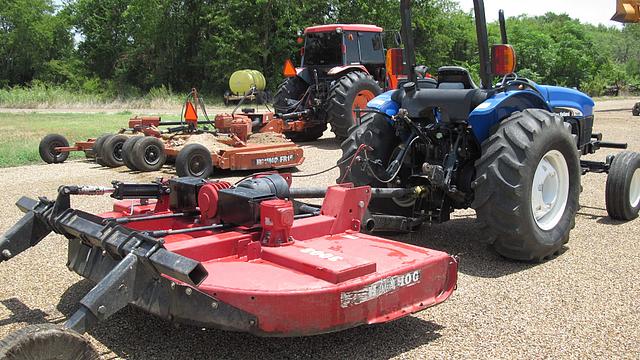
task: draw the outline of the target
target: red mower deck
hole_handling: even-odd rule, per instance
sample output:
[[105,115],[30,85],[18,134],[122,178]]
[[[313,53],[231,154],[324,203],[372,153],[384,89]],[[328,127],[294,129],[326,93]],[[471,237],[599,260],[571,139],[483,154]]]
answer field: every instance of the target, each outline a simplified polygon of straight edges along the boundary
[[[305,336],[337,331],[361,325],[382,323],[400,318],[445,301],[455,289],[457,278],[457,260],[445,253],[359,233],[360,222],[371,196],[395,195],[404,189],[372,189],[367,186],[355,188],[349,184],[332,186],[325,190],[290,188],[291,176],[272,174],[247,179],[235,185],[192,178],[179,178],[148,184],[126,184],[114,182],[113,188],[62,186],[56,201],[21,199],[17,204],[27,215],[0,239],[0,260],[8,260],[37,243],[52,230],[69,238],[69,268],[98,284],[80,301],[80,309],[65,323],[65,328],[83,333],[100,320],[105,320],[129,303],[167,320],[205,327],[247,332],[262,336]],[[115,199],[113,210],[96,216],[69,207],[69,195],[98,195],[110,192]],[[322,207],[302,203],[295,198],[316,197],[321,193],[325,195]]]

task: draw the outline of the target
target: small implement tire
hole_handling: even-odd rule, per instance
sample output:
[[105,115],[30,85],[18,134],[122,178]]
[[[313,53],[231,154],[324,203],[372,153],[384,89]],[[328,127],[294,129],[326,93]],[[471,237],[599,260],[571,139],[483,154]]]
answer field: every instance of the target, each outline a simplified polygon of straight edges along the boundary
[[103,145],[106,140],[112,136],[115,136],[112,134],[104,134],[99,137],[96,140],[93,145],[92,149],[95,155],[95,159],[98,164],[102,166],[107,166],[105,162],[103,160],[101,156],[101,150]]
[[61,163],[65,161],[69,156],[69,152],[59,152],[54,149],[57,147],[66,147],[70,145],[67,140],[64,136],[57,134],[47,134],[41,141],[39,145],[39,153],[42,160],[49,164],[56,163]]
[[84,360],[91,360],[99,358],[99,354],[89,341],[80,334],[74,331],[58,325],[50,324],[37,324],[28,326],[10,334],[0,341],[0,359],[14,360],[31,359],[35,360],[39,359]]
[[638,103],[636,103],[633,108],[632,111],[633,116],[640,116],[640,102]]
[[487,226],[487,234],[496,251],[505,257],[517,260],[539,262],[559,252],[569,238],[569,233],[573,226],[579,205],[580,181],[581,176],[579,158],[569,125],[560,116],[541,109],[529,109],[513,114],[501,123],[495,132],[482,145],[482,156],[476,163],[476,178],[472,185],[475,190],[475,198],[472,206],[476,211],[478,220]]
[[365,73],[360,71],[355,71],[347,74],[334,83],[329,91],[329,95],[327,101],[327,122],[331,124],[332,130],[338,139],[346,139],[349,129],[356,124],[355,108],[365,109],[368,102],[378,95],[382,93],[382,89],[371,75]]
[[119,135],[114,135],[105,140],[101,148],[100,156],[102,160],[107,167],[114,168],[119,167],[124,165],[123,160],[123,156],[122,152],[124,143],[128,140],[128,136],[121,134],[117,134]]
[[139,140],[143,138],[143,136],[133,136],[128,138],[123,145],[122,150],[122,157],[124,165],[128,168],[133,171],[139,171],[135,164],[133,160],[133,147]]
[[131,160],[136,168],[143,172],[150,172],[159,170],[163,166],[166,161],[166,156],[164,144],[160,139],[150,136],[146,136],[134,143]]
[[[340,173],[337,183],[350,182],[357,186],[369,185],[373,187],[387,187],[388,185],[379,180],[390,180],[381,178],[381,171],[376,172],[378,179],[371,173],[372,169],[365,161],[363,152],[359,153],[357,158],[353,159],[360,146],[364,144],[373,148],[365,154],[372,161],[383,165],[377,169],[387,168],[392,155],[401,141],[395,135],[395,131],[383,115],[371,113],[364,115],[360,126],[353,128],[345,141],[341,144],[342,156],[338,162]],[[413,216],[413,205],[401,199],[372,198],[368,206],[369,212],[403,216]]]
[[635,152],[622,152],[615,156],[610,168],[606,183],[605,199],[607,212],[612,219],[627,221],[637,218],[640,208],[640,154]]
[[179,152],[176,158],[175,165],[176,172],[179,177],[194,177],[203,179],[209,177],[213,172],[213,163],[210,151],[204,146],[200,144],[188,144]]

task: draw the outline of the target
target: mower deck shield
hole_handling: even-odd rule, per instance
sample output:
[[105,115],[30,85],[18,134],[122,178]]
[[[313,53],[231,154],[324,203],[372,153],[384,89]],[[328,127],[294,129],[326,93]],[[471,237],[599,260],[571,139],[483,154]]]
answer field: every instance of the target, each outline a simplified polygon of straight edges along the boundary
[[[457,279],[457,261],[446,253],[359,233],[359,221],[354,221],[362,210],[359,206],[360,201],[368,201],[369,193],[368,187],[335,186],[328,189],[321,215],[295,220],[291,229],[292,245],[273,247],[263,246],[260,241],[261,231],[242,227],[226,231],[208,231],[164,236],[164,245],[167,250],[199,262],[210,275],[194,289],[216,302],[238,311],[252,322],[252,327],[240,322],[235,330],[245,331],[264,336],[304,336],[336,331],[361,325],[387,322],[422,310],[445,301],[453,292]],[[114,210],[125,211],[106,213],[100,216],[111,218],[142,212],[150,210],[154,204],[141,205],[136,201],[126,200],[115,203]],[[134,230],[158,229],[160,225],[156,220],[136,222],[130,225]],[[178,229],[192,226],[192,222],[178,219],[168,222],[163,220],[163,228]],[[218,320],[203,324],[201,319],[182,319],[206,327],[220,327]],[[199,314],[215,312],[208,304]],[[164,276],[181,287],[186,285]],[[225,322],[224,328],[229,329],[231,323]]]

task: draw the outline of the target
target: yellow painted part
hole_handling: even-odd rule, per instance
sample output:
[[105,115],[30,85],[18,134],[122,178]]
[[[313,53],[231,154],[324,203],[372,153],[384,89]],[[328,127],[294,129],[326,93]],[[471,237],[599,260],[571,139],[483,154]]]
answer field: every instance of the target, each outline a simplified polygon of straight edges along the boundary
[[265,78],[262,73],[256,70],[245,69],[234,72],[231,76],[229,80],[229,86],[230,90],[233,95],[243,95],[247,93],[252,87],[256,87],[257,90],[261,91],[266,88],[266,82]]
[[617,0],[616,5],[616,12],[612,18],[613,21],[617,21],[623,23],[636,23],[640,22],[640,0]]

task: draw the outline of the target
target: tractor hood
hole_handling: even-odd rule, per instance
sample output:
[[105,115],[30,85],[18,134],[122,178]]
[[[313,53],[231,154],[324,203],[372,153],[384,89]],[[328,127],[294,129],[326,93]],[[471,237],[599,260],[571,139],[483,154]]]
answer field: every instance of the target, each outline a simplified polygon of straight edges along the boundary
[[568,112],[570,116],[591,116],[593,113],[594,101],[587,95],[577,90],[563,87],[544,85],[537,85],[538,89],[542,92],[551,108],[557,112]]

